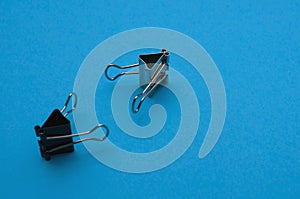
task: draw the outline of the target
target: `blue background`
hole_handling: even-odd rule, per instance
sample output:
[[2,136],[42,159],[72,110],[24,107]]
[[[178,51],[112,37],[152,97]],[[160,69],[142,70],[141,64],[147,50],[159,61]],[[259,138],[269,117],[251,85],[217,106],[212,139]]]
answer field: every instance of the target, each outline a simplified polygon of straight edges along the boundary
[[[251,1],[205,1],[185,2],[153,1],[146,3],[131,0],[124,3],[120,1],[103,2],[99,1],[51,2],[1,1],[0,39],[1,51],[0,86],[1,90],[0,113],[0,131],[1,135],[0,160],[1,198],[34,197],[52,198],[56,197],[75,198],[85,197],[90,198],[271,198],[300,198],[300,135],[299,100],[300,28],[300,3],[296,1],[265,1],[258,3]],[[130,174],[116,171],[101,164],[88,153],[82,144],[77,145],[75,153],[55,157],[51,162],[45,162],[40,156],[33,128],[35,124],[42,124],[52,109],[62,106],[68,93],[72,88],[78,70],[83,60],[95,46],[112,35],[125,30],[148,26],[169,28],[188,35],[200,43],[212,57],[217,65],[223,78],[227,95],[227,116],[223,132],[213,151],[205,158],[200,160],[197,155],[205,133],[205,128],[199,131],[194,142],[185,154],[173,164],[161,170],[145,174]],[[209,118],[209,104],[207,95],[203,100],[204,119],[200,122],[207,123]],[[203,84],[194,77],[192,84]],[[138,151],[138,145],[132,149]]]

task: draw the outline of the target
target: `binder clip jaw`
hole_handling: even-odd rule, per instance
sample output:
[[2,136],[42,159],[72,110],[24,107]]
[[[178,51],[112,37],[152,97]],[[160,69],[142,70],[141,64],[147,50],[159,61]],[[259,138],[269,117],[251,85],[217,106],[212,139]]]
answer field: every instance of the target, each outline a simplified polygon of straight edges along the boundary
[[[49,161],[53,155],[65,153],[69,153],[74,151],[74,144],[76,144],[88,140],[92,140],[101,141],[105,140],[109,133],[109,129],[103,124],[99,124],[89,131],[75,134],[72,134],[70,122],[66,117],[67,115],[76,109],[77,97],[75,93],[70,93],[63,108],[61,110],[55,109],[50,115],[46,121],[41,127],[37,125],[34,127],[36,134],[36,136],[40,138],[38,141],[39,146],[41,155],[45,160]],[[105,129],[106,133],[102,138],[84,138],[80,140],[73,141],[73,137],[78,136],[85,135],[91,133],[102,126]],[[67,111],[63,114],[72,96],[73,96],[75,100],[72,109]]]
[[[169,52],[168,52],[164,49],[162,49],[162,52],[153,54],[147,54],[139,55],[139,68],[140,86],[143,86],[148,84],[156,78],[159,78],[159,76],[167,76],[167,73],[166,73],[169,69],[169,64],[168,66],[169,58]],[[166,85],[167,83],[167,78],[165,78],[164,81],[160,82],[161,85]]]
[[[73,142],[72,137],[68,137],[55,140],[56,139],[49,139],[50,137],[59,136],[71,135],[70,121],[63,116],[61,112],[57,109],[55,109],[51,114],[42,127],[38,126],[35,126],[35,128],[36,135],[41,138],[38,142],[40,149],[41,156],[47,160],[50,160],[51,155],[73,152],[74,151],[74,147],[73,145],[67,146],[66,145]],[[62,148],[60,148],[62,149],[56,148],[60,146],[66,146]]]
[[[139,74],[139,85],[145,89],[139,94],[135,96],[132,102],[132,111],[137,114],[143,102],[147,97],[151,97],[154,93],[156,88],[160,85],[167,85],[168,76],[167,72],[169,69],[169,52],[167,52],[165,48],[160,53],[148,54],[139,55],[139,63],[126,66],[119,66],[115,64],[109,64],[106,68],[105,73],[106,79],[113,81],[120,77],[124,75]],[[139,66],[139,70],[137,73],[136,71],[122,72],[118,74],[111,78],[108,74],[109,68],[114,67],[120,69],[126,69],[135,67]]]

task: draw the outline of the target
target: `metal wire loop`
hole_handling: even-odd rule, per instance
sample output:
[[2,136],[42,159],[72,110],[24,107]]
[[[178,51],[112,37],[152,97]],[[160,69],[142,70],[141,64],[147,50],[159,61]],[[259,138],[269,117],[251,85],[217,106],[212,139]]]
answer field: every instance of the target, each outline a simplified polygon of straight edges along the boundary
[[[135,96],[132,103],[132,111],[133,113],[137,113],[140,109],[141,106],[144,101],[148,96],[161,82],[167,78],[167,74],[163,74],[165,75],[160,75],[149,83],[143,91],[143,92]],[[138,99],[140,99],[138,104],[136,107],[135,105]]]
[[67,115],[75,110],[77,105],[77,96],[74,92],[70,92],[72,93],[69,93],[68,97],[63,107],[60,111],[62,113],[65,111],[69,103],[71,98],[72,98],[73,95],[74,98],[74,103],[72,109],[68,110],[64,115],[65,118]]
[[108,80],[113,81],[117,79],[119,77],[124,75],[139,74],[139,72],[122,72],[112,77],[111,78],[108,74],[108,70],[112,67],[114,67],[120,69],[126,69],[135,67],[139,66],[138,62],[137,64],[134,64],[126,66],[121,66],[114,64],[110,64],[106,67],[105,71],[105,75]]
[[107,126],[104,124],[99,124],[95,126],[95,127],[88,131],[75,134],[67,135],[58,136],[54,136],[46,137],[48,141],[49,140],[60,139],[72,137],[85,135],[89,134],[93,132],[97,129],[101,127],[103,127],[105,130],[106,131],[103,137],[97,138],[93,137],[89,138],[85,138],[75,141],[74,142],[59,146],[47,151],[48,152],[50,153],[64,148],[82,142],[90,140],[99,141],[103,141],[107,138],[109,134],[109,130]]

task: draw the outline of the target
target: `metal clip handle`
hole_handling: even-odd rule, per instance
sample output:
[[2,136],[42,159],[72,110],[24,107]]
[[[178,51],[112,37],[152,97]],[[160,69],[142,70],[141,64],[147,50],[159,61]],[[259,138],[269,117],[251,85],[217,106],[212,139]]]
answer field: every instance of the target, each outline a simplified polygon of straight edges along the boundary
[[[132,109],[133,113],[137,113],[139,110],[143,102],[148,96],[162,81],[166,79],[168,75],[164,73],[162,75],[161,71],[168,65],[164,64],[161,64],[155,72],[150,83],[149,83],[143,91],[143,92],[135,96],[132,103]],[[136,107],[135,105],[138,99],[140,99],[138,104]]]
[[78,143],[85,141],[92,140],[99,141],[103,141],[107,138],[109,134],[109,130],[107,126],[104,124],[99,124],[95,126],[95,127],[88,131],[75,134],[59,136],[54,136],[46,137],[47,140],[60,139],[72,137],[84,135],[90,134],[91,133],[97,129],[101,127],[103,127],[104,128],[106,132],[104,136],[100,138],[95,138],[93,137],[89,138],[85,138],[75,141],[74,142],[59,146],[54,148],[47,151],[48,153],[52,153],[53,152]]
[[108,70],[112,67],[114,67],[120,69],[126,69],[135,67],[139,66],[138,62],[137,64],[134,64],[126,66],[121,66],[114,64],[110,64],[106,67],[105,71],[105,75],[108,80],[113,81],[117,79],[119,77],[124,75],[139,74],[139,72],[122,72],[112,77],[111,78],[108,74]]
[[74,104],[72,108],[73,109],[68,110],[64,115],[65,118],[69,113],[73,112],[76,108],[77,102],[77,95],[75,93],[71,92],[72,93],[69,93],[68,97],[63,107],[60,111],[62,113],[65,111],[69,103],[72,96],[74,97]]

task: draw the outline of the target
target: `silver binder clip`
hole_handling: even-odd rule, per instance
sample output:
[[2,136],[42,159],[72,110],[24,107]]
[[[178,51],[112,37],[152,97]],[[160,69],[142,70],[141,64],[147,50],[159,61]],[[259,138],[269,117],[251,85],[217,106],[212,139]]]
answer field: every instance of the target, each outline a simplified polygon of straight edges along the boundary
[[[168,76],[167,72],[169,69],[168,60],[169,62],[169,52],[164,49],[159,53],[149,54],[145,54],[139,55],[139,63],[134,64],[125,66],[121,66],[114,64],[109,64],[106,68],[105,73],[106,79],[113,81],[120,77],[124,75],[139,74],[139,84],[141,87],[145,87],[143,91],[139,94],[134,97],[132,104],[132,111],[137,114],[143,102],[147,97],[151,97],[158,85],[167,85]],[[113,77],[109,76],[108,72],[111,67],[114,67],[120,69],[127,69],[135,67],[139,67],[139,71],[135,71],[123,72],[119,73]],[[137,107],[136,105],[137,102]]]

